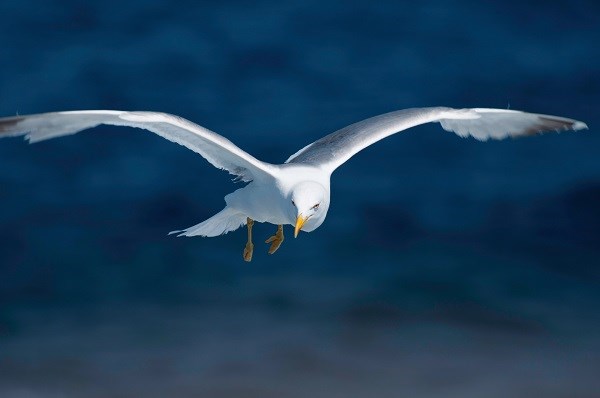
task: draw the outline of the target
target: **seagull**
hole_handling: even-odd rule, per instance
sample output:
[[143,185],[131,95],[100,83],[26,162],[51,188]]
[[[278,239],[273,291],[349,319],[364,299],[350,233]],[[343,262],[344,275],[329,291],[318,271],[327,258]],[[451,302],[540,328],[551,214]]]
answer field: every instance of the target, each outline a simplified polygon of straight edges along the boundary
[[264,242],[270,245],[268,253],[273,255],[284,241],[283,225],[293,225],[295,238],[300,231],[311,232],[318,228],[325,220],[330,204],[330,177],[337,168],[363,149],[391,135],[425,123],[439,122],[443,129],[464,138],[469,136],[482,141],[532,135],[545,132],[588,129],[584,122],[561,117],[512,110],[481,108],[457,109],[446,107],[426,107],[400,110],[372,117],[343,128],[306,146],[292,155],[282,164],[272,164],[261,161],[244,151],[222,136],[180,117],[165,113],[141,111],[91,110],[57,112],[0,118],[0,137],[24,136],[31,143],[72,134],[101,125],[127,126],[147,130],[198,153],[214,166],[235,176],[235,180],[246,182],[245,186],[225,196],[226,207],[205,221],[185,229],[169,233],[189,237],[194,236],[213,237],[225,234],[247,225],[248,239],[243,251],[243,260],[251,261],[254,249],[252,234],[254,222],[277,224],[277,231]]

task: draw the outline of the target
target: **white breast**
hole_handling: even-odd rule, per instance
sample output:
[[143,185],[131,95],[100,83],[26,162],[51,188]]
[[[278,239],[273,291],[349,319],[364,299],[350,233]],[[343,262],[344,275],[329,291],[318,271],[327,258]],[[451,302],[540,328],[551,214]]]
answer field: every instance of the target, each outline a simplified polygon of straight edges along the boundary
[[259,185],[253,182],[242,188],[226,196],[225,199],[228,206],[237,210],[254,220],[260,222],[268,222],[276,225],[283,224],[291,224],[285,206],[287,200],[279,189],[273,184],[265,185],[264,183]]

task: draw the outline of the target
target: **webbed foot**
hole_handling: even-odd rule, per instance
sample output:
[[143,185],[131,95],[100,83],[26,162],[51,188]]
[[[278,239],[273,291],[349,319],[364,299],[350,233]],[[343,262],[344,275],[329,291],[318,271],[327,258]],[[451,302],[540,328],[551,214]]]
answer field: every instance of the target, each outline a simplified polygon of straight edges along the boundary
[[249,262],[252,260],[253,251],[254,247],[253,243],[249,242],[248,242],[245,247],[243,253],[243,255],[244,261]]
[[283,230],[283,226],[279,224],[276,234],[272,236],[265,241],[266,244],[271,243],[268,253],[271,254],[275,253],[279,248],[284,240]]
[[243,257],[244,261],[249,262],[253,259],[252,258],[254,246],[252,242],[252,229],[254,222],[252,219],[248,218],[247,217],[248,239],[243,252]]

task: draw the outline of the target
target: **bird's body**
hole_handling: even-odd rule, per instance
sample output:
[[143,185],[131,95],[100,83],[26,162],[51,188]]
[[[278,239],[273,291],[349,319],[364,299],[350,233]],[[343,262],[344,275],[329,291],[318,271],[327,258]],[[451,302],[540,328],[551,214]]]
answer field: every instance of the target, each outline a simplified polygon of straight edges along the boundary
[[[225,197],[227,206],[240,212],[253,220],[260,222],[266,222],[276,225],[295,225],[296,219],[296,214],[290,214],[288,203],[290,203],[293,189],[301,183],[311,181],[319,184],[329,194],[330,176],[317,168],[290,164],[284,164],[272,179],[263,180],[260,184],[253,181],[246,186],[235,191]],[[322,221],[317,225],[310,219],[301,230],[309,232],[321,225]],[[329,196],[327,196],[323,209],[325,211],[329,203]]]
[[343,128],[308,145],[290,157],[284,164],[276,165],[260,161],[242,150],[220,135],[179,117],[163,113],[114,111],[102,110],[60,112],[4,118],[0,118],[0,137],[24,135],[32,143],[56,137],[68,135],[102,124],[135,127],[149,130],[198,153],[214,166],[226,170],[248,184],[225,197],[226,207],[209,219],[187,229],[173,232],[181,236],[218,236],[248,224],[248,242],[244,251],[244,257],[248,262],[252,257],[252,226],[254,221],[271,223],[279,226],[276,234],[266,241],[272,244],[269,253],[275,252],[283,240],[283,225],[294,225],[296,236],[300,230],[311,232],[324,223],[330,203],[330,177],[334,170],[362,149],[390,135],[424,123],[439,122],[445,130],[454,132],[461,137],[471,136],[479,140],[496,139],[528,135],[548,131],[579,130],[588,127],[582,122],[560,117],[509,110],[477,108],[469,109],[457,109],[441,107],[400,110],[373,117]]
[[263,223],[270,223],[276,225],[295,225],[297,216],[290,208],[294,188],[306,182],[310,182],[320,185],[327,194],[321,202],[323,217],[308,219],[301,229],[306,232],[310,232],[320,226],[324,220],[329,204],[329,175],[314,167],[285,164],[272,176],[263,178],[259,181],[252,181],[245,186],[225,196],[226,207],[208,220],[184,230],[171,232],[183,236],[195,236],[199,235],[207,237],[217,236],[235,230],[246,223],[247,218]]

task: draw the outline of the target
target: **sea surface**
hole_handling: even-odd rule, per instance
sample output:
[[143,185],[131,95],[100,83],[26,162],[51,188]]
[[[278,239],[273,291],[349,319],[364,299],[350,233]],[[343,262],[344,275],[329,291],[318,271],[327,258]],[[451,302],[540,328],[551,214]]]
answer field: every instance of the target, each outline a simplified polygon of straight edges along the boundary
[[434,125],[419,126],[364,150],[335,172],[332,181],[332,204],[326,222],[317,230],[294,239],[290,227],[280,251],[270,257],[262,242],[276,230],[272,225],[255,225],[255,254],[251,264],[241,261],[247,232],[241,230],[216,238],[177,238],[166,233],[196,224],[223,208],[223,196],[241,186],[194,153],[142,130],[101,126],[87,133],[29,146],[19,138],[0,141],[0,398],[125,397],[570,397],[600,397],[600,25],[600,1],[386,1],[218,2],[1,0],[0,5],[0,116],[78,109],[155,110],[180,115],[223,135],[261,160],[277,163],[319,137],[367,117],[403,108],[433,106],[509,108],[569,117],[587,122],[590,130],[485,143],[457,137]]

